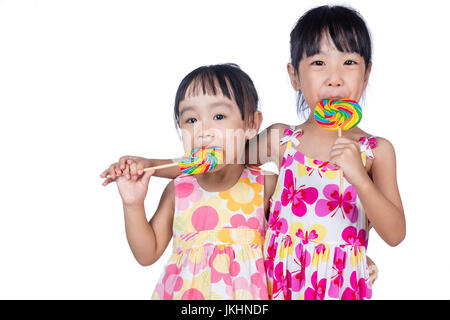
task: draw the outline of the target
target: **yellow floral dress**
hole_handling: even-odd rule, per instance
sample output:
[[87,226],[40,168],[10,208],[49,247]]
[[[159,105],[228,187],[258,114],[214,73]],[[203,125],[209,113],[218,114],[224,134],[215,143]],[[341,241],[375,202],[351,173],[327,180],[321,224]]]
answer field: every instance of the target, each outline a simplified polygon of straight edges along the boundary
[[201,188],[194,175],[181,175],[174,180],[175,194],[175,209],[173,227],[173,254],[166,265],[153,294],[152,299],[187,299],[191,300],[214,299],[268,299],[267,286],[262,247],[265,228],[264,201],[264,177],[258,167],[245,167],[237,183],[229,189],[221,192],[209,192]]

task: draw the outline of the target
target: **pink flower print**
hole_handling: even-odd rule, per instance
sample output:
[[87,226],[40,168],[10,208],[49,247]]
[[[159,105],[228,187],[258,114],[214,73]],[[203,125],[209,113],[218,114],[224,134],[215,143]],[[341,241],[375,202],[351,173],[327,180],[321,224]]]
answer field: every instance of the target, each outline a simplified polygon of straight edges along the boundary
[[342,235],[341,233],[342,238],[346,243],[345,245],[341,245],[341,247],[350,246],[351,246],[354,251],[356,256],[356,251],[361,251],[361,247],[366,247],[367,243],[366,242],[366,230],[364,229],[360,229],[358,233],[356,228],[352,226],[349,226],[343,230]]
[[270,278],[273,278],[274,262],[274,260],[276,256],[278,244],[275,240],[276,239],[276,235],[272,234],[270,240],[269,244],[267,247],[265,258],[265,261],[264,261],[267,273]]
[[368,287],[364,278],[359,279],[357,282],[357,278],[356,271],[355,271],[351,274],[350,279],[350,286],[352,287],[347,287],[343,293],[342,298],[342,300],[363,300],[366,298],[370,298],[371,294],[370,290]]
[[356,222],[358,218],[358,209],[355,203],[357,195],[356,191],[353,186],[348,186],[345,190],[343,194],[339,194],[339,186],[334,184],[329,184],[323,188],[323,193],[326,199],[321,199],[317,201],[315,208],[315,212],[317,216],[322,217],[326,216],[332,212],[331,218],[340,210],[342,213],[343,218],[347,217],[352,223]]
[[191,219],[192,225],[196,231],[212,230],[216,227],[219,221],[219,215],[217,211],[214,207],[207,205],[198,207],[192,214]]
[[273,289],[273,298],[275,298],[281,294],[285,301],[286,300],[291,300],[292,295],[290,286],[291,282],[291,274],[287,269],[286,271],[286,275],[284,275],[284,273],[283,262],[279,262],[275,268],[274,272]]
[[333,273],[334,273],[331,277],[331,281],[329,289],[328,294],[331,298],[339,298],[339,294],[340,290],[343,285],[344,279],[342,274],[346,264],[346,252],[336,246],[335,250],[333,268]]
[[303,217],[307,212],[307,208],[305,202],[311,205],[316,201],[318,196],[318,190],[312,187],[306,188],[302,188],[306,186],[304,185],[297,188],[296,185],[296,179],[294,179],[292,171],[288,169],[286,172],[284,182],[284,188],[281,197],[281,202],[283,206],[287,206],[292,201],[292,209],[293,214],[299,217]]
[[184,292],[181,299],[184,300],[205,300],[203,293],[199,290],[195,288],[190,288]]
[[183,268],[189,268],[189,271],[193,274],[191,275],[195,275],[202,271],[206,267],[208,266],[208,255],[206,254],[207,246],[202,246],[204,247],[192,248],[188,250],[183,254],[187,255],[183,262]]
[[176,264],[171,264],[166,267],[164,276],[162,279],[161,283],[157,285],[156,290],[159,297],[164,300],[173,300],[174,292],[179,291],[182,287],[183,283],[183,279],[179,275],[181,271],[181,266],[179,269]]
[[257,291],[253,298],[257,299],[268,300],[268,293],[266,275],[264,265],[264,260],[265,259],[261,258],[256,261],[257,272],[253,273],[251,276],[251,284],[253,288],[257,289]]
[[191,202],[195,202],[200,200],[202,196],[202,192],[199,188],[197,184],[188,181],[184,182],[178,183],[175,186],[175,202],[177,210],[184,210],[188,208]]
[[311,283],[312,287],[308,287],[305,292],[305,300],[324,300],[326,291],[326,279],[324,278],[317,282],[317,271],[315,271],[312,275],[311,279]]
[[233,278],[232,284],[231,286],[227,286],[226,288],[226,292],[230,300],[238,299],[242,299],[242,292],[238,297],[237,295],[239,291],[243,291],[245,296],[247,296],[250,294],[253,299],[257,299],[258,292],[257,288],[253,287],[246,278],[242,277],[238,277],[234,279]]
[[269,229],[285,234],[288,230],[288,224],[286,220],[287,219],[281,218],[279,217],[281,208],[281,202],[277,201],[274,206],[272,211],[269,217],[268,225]]
[[291,275],[292,279],[292,291],[297,292],[301,290],[305,286],[306,280],[305,273],[305,269],[310,265],[311,261],[311,256],[307,250],[303,250],[304,248],[302,243],[299,243],[295,248],[295,253],[296,257],[294,259],[294,263],[298,265],[300,269],[293,271]]
[[259,220],[255,217],[251,217],[247,220],[243,215],[239,214],[234,214],[230,220],[231,227],[234,228],[244,228],[257,229],[258,231],[260,224],[260,220]]
[[216,283],[223,279],[226,285],[231,285],[231,278],[238,275],[240,271],[240,267],[239,263],[235,261],[234,250],[230,247],[215,246],[209,261],[209,265],[211,269],[211,282]]

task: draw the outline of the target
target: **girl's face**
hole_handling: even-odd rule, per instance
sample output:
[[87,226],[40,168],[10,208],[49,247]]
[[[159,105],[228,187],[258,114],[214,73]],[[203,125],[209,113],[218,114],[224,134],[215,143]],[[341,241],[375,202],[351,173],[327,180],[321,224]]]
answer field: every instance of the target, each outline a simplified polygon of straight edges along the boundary
[[292,64],[288,64],[288,70],[293,88],[297,91],[301,90],[304,97],[308,105],[313,110],[318,102],[324,99],[330,99],[349,98],[356,101],[360,100],[363,92],[366,88],[370,73],[371,63],[366,70],[364,58],[357,53],[340,52],[335,46],[330,38],[328,31],[321,36],[319,53],[307,58],[305,53],[300,63],[296,74]]
[[185,98],[179,103],[179,125],[182,132],[182,139],[185,152],[189,152],[195,147],[222,147],[224,151],[224,163],[242,163],[242,156],[245,150],[245,142],[256,134],[259,127],[259,117],[255,116],[254,126],[249,126],[247,121],[242,120],[239,108],[235,102],[220,94],[216,95],[206,95],[201,93],[195,96],[187,94]]

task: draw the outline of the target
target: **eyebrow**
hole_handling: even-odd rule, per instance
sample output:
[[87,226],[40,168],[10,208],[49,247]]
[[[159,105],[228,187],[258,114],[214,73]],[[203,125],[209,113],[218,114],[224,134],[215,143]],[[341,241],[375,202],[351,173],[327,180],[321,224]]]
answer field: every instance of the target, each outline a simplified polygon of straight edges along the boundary
[[[232,109],[232,104],[226,101],[219,101],[221,102],[216,102],[208,105],[208,107],[212,107],[215,108],[219,107],[224,106],[229,109]],[[183,108],[183,109],[180,113],[180,118],[185,112],[190,111],[195,111],[195,107],[193,106],[187,106]]]

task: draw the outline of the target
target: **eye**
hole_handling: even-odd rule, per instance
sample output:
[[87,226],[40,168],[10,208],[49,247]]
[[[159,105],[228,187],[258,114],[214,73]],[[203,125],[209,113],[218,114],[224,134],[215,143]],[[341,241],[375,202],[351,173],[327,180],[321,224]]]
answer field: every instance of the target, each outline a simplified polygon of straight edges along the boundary
[[355,65],[358,63],[356,61],[352,60],[346,60],[344,63],[344,65]]
[[317,60],[318,61],[314,61],[310,64],[312,65],[319,66],[323,66],[325,63],[323,61]]
[[195,118],[190,118],[186,120],[186,123],[190,123],[191,124],[197,122],[197,119]]
[[225,116],[221,114],[216,114],[218,115],[215,115],[213,119],[216,120],[221,120],[225,118]]

